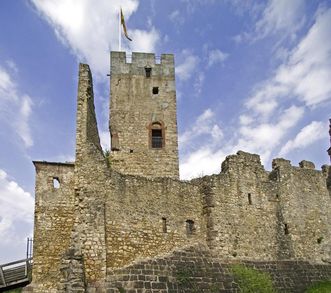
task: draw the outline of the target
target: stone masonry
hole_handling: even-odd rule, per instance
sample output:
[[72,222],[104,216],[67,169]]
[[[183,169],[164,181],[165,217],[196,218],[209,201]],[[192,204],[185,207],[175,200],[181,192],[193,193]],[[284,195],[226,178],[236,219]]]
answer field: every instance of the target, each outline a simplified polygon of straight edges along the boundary
[[273,159],[271,172],[265,170],[258,155],[239,151],[225,159],[220,173],[187,181],[179,181],[175,83],[174,74],[174,56],[169,54],[162,55],[160,63],[156,63],[154,54],[133,53],[131,63],[127,62],[125,52],[112,52],[111,63],[111,86],[110,127],[112,139],[112,150],[109,158],[105,156],[100,144],[94,105],[92,76],[88,65],[80,63],[77,103],[76,154],[75,163],[34,162],[36,170],[36,185],[33,281],[25,291],[58,293],[63,292],[135,292],[240,292],[230,271],[231,263],[242,263],[270,273],[277,288],[282,292],[303,292],[306,287],[317,280],[331,279],[331,168],[326,164],[318,171],[312,162],[302,161],[298,167],[290,165],[290,161],[281,158]]

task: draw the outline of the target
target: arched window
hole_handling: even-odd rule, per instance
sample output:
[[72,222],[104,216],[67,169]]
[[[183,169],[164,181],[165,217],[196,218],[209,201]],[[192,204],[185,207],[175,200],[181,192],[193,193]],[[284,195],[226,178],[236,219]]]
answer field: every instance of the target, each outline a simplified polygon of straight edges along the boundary
[[150,136],[150,147],[154,149],[160,149],[164,147],[165,143],[164,131],[164,127],[162,122],[154,122],[150,125],[149,129],[150,133],[149,138]]

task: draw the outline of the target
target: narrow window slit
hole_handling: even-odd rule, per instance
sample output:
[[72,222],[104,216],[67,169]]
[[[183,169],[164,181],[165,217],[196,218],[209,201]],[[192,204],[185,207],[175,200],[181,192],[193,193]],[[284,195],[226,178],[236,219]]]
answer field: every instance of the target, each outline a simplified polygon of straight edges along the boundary
[[287,235],[289,234],[289,228],[287,223],[285,223],[284,226],[284,234]]
[[248,201],[249,205],[252,205],[252,198],[251,193],[248,193]]
[[167,233],[167,222],[166,218],[163,217],[162,219],[162,223],[163,233]]

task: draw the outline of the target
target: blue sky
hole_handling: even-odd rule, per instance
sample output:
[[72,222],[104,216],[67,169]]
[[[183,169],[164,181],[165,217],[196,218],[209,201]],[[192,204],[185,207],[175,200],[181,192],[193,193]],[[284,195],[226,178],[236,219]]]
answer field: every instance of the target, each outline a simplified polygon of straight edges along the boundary
[[329,162],[326,150],[329,146],[328,129],[331,101],[331,1],[305,0],[234,1],[226,0],[121,0],[56,0],[29,0],[21,1],[1,0],[0,5],[0,152],[0,263],[24,257],[26,236],[32,236],[34,196],[34,168],[31,160],[74,161],[75,118],[78,62],[90,64],[93,73],[96,109],[103,148],[109,148],[108,117],[109,93],[109,50],[118,50],[118,7],[122,6],[129,34],[133,41],[122,40],[122,48],[129,52],[136,51],[175,54],[180,158],[180,172],[183,179],[219,172],[224,157],[241,150],[260,154],[264,167],[270,171],[272,158],[281,157],[289,159],[294,166],[304,159],[313,161],[318,169]]

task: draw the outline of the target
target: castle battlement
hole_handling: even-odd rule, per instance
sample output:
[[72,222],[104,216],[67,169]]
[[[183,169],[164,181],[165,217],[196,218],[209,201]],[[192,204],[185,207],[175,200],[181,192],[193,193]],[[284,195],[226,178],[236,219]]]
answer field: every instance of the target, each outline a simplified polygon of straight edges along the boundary
[[175,67],[174,58],[174,54],[161,54],[161,57],[157,56],[153,53],[147,53],[133,52],[131,56],[125,53],[127,52],[120,52],[113,51],[111,54],[111,75],[124,74],[129,74],[145,76],[146,74],[146,69],[150,70],[151,78],[155,76],[173,76]]

